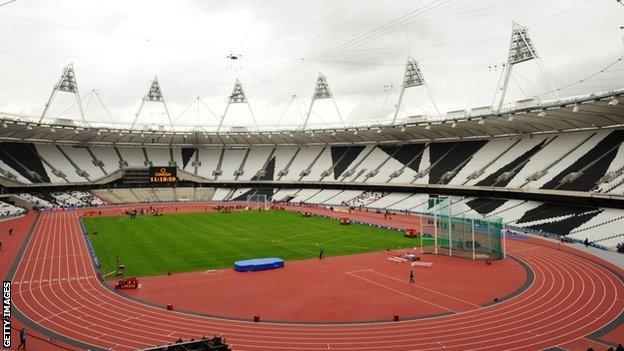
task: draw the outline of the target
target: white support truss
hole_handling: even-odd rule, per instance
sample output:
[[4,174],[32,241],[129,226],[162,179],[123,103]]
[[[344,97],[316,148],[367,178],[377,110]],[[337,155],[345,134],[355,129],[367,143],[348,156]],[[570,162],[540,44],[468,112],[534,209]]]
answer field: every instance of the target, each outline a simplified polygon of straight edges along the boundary
[[246,95],[244,91],[241,83],[237,77],[232,92],[228,98],[228,101],[224,112],[220,120],[219,124],[217,128],[217,132],[219,132],[222,126],[225,119],[227,113],[231,104],[245,104],[247,105],[255,126],[258,130],[258,124],[250,104],[247,99]]
[[410,88],[422,86],[427,94],[435,109],[437,114],[439,114],[439,111],[434,99],[426,83],[423,75],[419,67],[417,62],[414,58],[408,57],[404,75],[403,82],[399,96],[399,100],[397,104],[392,122],[394,123],[396,120],[402,104],[405,91]]
[[315,101],[322,99],[331,99],[333,103],[339,118],[341,124],[343,124],[343,120],[335,100],[328,85],[326,77],[321,73],[319,72],[315,86],[314,92],[312,96],[311,101],[303,126],[303,130],[305,130],[309,121]]
[[164,107],[169,123],[172,131],[173,129],[173,123],[167,106],[163,95],[161,90],[157,76],[155,76],[152,82],[149,90],[147,94],[143,98],[134,119],[130,129],[134,129],[137,122],[140,114],[146,102],[162,103]]
[[59,92],[66,92],[74,95],[76,99],[76,103],[79,109],[82,124],[85,125],[86,123],[82,104],[78,88],[76,77],[73,66],[73,64],[70,64],[64,68],[62,75],[57,84],[53,88],[50,96],[45,105],[44,109],[38,123],[41,123],[45,117],[58,91]]
[[542,74],[549,85],[552,92],[558,101],[559,97],[552,81],[535,49],[534,45],[528,34],[528,29],[514,22],[512,26],[512,30],[508,57],[504,73],[504,77],[501,90],[497,89],[497,93],[500,90],[501,94],[496,112],[500,113],[505,100],[514,65],[533,60],[536,60],[538,66]]

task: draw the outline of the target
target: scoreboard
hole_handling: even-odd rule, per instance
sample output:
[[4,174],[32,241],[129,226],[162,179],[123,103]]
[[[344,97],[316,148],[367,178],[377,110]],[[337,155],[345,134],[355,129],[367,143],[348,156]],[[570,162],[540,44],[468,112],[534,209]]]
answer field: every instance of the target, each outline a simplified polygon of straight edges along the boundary
[[177,174],[177,167],[165,166],[160,167],[150,167],[149,174],[149,183],[174,183],[178,181]]

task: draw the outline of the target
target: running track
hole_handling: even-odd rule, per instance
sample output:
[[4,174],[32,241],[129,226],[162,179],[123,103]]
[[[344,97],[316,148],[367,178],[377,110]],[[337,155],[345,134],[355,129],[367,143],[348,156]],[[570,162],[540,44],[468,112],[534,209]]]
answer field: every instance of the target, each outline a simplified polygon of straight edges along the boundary
[[403,322],[350,325],[305,325],[256,323],[209,318],[169,311],[130,300],[112,292],[102,285],[96,276],[75,211],[61,211],[41,214],[14,275],[13,302],[20,313],[49,332],[71,339],[66,341],[82,348],[122,350],[132,350],[171,342],[180,337],[187,339],[222,333],[235,350],[499,350],[537,350],[573,342],[600,329],[615,320],[624,310],[624,284],[619,277],[601,265],[569,252],[521,241],[510,241],[508,248],[514,256],[528,264],[534,272],[534,281],[524,293],[502,303],[453,315]]

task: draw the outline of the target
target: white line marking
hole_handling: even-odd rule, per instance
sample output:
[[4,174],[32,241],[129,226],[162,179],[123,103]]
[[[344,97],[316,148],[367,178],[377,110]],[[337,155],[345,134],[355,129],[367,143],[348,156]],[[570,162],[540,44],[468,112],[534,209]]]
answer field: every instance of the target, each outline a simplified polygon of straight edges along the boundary
[[375,285],[379,286],[410,298],[426,303],[444,310],[450,311],[456,313],[458,312],[456,311],[436,304],[406,293],[400,291],[379,283],[373,281],[356,275],[354,274],[349,274],[352,276],[368,282]]
[[378,272],[374,270],[371,270],[372,273],[386,277],[393,280],[419,288],[433,293],[441,295],[445,297],[459,301],[463,303],[471,305],[480,308],[484,308],[481,306],[476,304],[456,297],[448,295],[444,293],[440,292],[430,289],[424,287],[416,284],[411,284],[407,282],[385,274]]
[[534,247],[529,247],[521,249],[511,250],[512,251],[507,251],[507,253],[514,253],[533,250],[539,249],[543,249],[544,248],[540,246],[536,246]]
[[350,274],[350,275],[354,273],[362,272],[366,272],[373,271],[372,269],[363,269],[359,270],[352,270],[354,271],[343,272],[343,274]]

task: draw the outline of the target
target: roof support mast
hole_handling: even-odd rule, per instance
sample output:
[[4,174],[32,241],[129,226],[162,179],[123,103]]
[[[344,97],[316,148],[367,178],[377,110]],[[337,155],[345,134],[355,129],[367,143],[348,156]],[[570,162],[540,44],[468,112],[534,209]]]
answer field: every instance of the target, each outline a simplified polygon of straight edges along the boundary
[[553,93],[557,100],[559,100],[559,96],[552,81],[535,49],[534,45],[529,37],[527,28],[520,25],[514,22],[512,26],[512,32],[509,53],[507,63],[505,69],[501,95],[497,109],[497,113],[501,112],[505,99],[510,78],[511,78],[513,67],[517,64],[535,59],[537,60],[537,64],[542,74],[549,85],[552,93]]
[[341,124],[344,124],[342,117],[335,100],[328,86],[326,78],[323,74],[319,72],[313,95],[311,101],[303,126],[303,130],[306,130],[308,122],[312,112],[313,106],[315,101],[321,99],[326,99],[331,98],[336,110]]
[[130,129],[134,129],[134,128],[139,117],[140,113],[146,102],[160,102],[163,104],[172,132],[174,128],[172,120],[169,111],[165,102],[164,97],[160,88],[159,83],[157,76],[155,76],[153,80],[149,90],[142,100],[138,110],[136,114]]
[[247,99],[241,84],[237,77],[232,93],[228,98],[228,102],[224,112],[220,119],[220,121],[217,128],[217,132],[219,132],[223,124],[226,115],[228,111],[231,104],[238,104],[242,103],[247,104],[256,129],[259,129],[258,124],[250,104]]
[[64,68],[62,75],[58,83],[54,86],[50,96],[45,105],[44,109],[38,123],[41,123],[45,117],[52,102],[57,92],[67,92],[75,95],[77,105],[79,109],[81,117],[81,121],[84,126],[86,123],[82,104],[78,89],[75,73],[73,68],[73,64],[70,64]]
[[401,107],[404,95],[406,89],[414,87],[423,86],[437,113],[439,116],[439,110],[427,85],[425,82],[424,78],[416,60],[414,58],[408,57],[408,59],[405,70],[403,82],[400,93],[398,102],[395,111],[392,122],[394,124],[396,120]]

